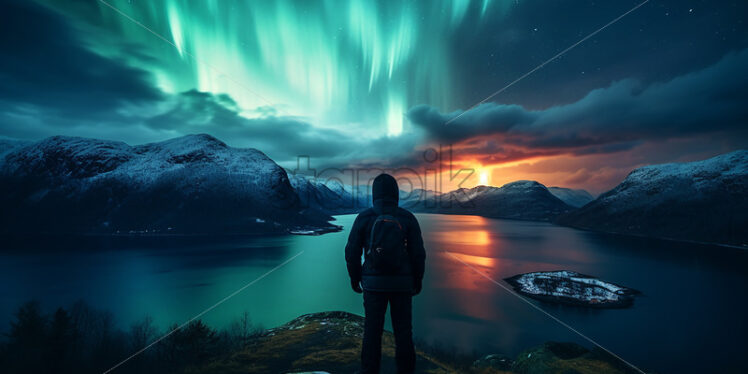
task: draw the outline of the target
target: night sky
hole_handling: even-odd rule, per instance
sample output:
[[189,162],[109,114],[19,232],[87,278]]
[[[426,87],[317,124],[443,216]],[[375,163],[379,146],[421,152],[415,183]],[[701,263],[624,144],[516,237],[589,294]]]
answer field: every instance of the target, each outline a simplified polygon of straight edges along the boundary
[[315,167],[371,166],[419,168],[424,148],[452,144],[456,165],[479,170],[466,188],[482,182],[497,185],[519,179],[533,179],[545,184],[581,188],[598,193],[613,187],[634,167],[653,163],[698,160],[748,146],[748,1],[651,1],[495,97],[452,121],[457,115],[635,6],[642,1],[534,1],[512,0],[446,1],[114,1],[70,1],[3,1],[0,13],[0,137],[35,140],[58,134],[121,140],[134,145],[192,133],[209,133],[233,146],[258,148],[285,167],[294,167],[297,155],[309,155]]

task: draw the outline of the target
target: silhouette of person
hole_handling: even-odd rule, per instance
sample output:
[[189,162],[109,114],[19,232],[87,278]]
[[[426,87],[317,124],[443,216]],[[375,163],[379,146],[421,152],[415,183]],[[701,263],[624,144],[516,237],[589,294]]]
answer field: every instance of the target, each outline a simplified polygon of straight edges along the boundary
[[[412,296],[420,294],[425,265],[425,251],[418,221],[412,213],[398,206],[399,190],[395,178],[388,174],[381,174],[374,179],[372,187],[373,207],[362,212],[357,216],[351,229],[345,251],[345,257],[352,287],[355,292],[363,294],[365,314],[364,332],[361,356],[361,370],[362,374],[379,373],[381,357],[381,340],[387,307],[389,302],[396,347],[396,365],[398,374],[414,373],[416,356],[412,336]],[[363,266],[361,259],[363,252],[364,256]]]

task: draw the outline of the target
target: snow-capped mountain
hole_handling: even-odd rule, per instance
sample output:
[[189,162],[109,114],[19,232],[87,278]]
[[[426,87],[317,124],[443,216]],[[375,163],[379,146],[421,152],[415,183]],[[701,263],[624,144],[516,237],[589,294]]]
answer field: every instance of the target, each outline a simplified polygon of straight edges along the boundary
[[348,185],[345,185],[334,179],[329,180],[296,174],[289,176],[291,184],[297,192],[303,207],[308,207],[316,209],[331,215],[356,213],[371,205],[367,202],[366,195],[356,195],[357,190]]
[[581,189],[572,189],[560,187],[548,187],[549,192],[569,205],[576,208],[581,207],[594,200],[594,197],[590,193],[585,190]]
[[121,142],[84,138],[57,136],[26,144],[18,144],[0,157],[0,203],[3,208],[0,232],[28,232],[187,233],[282,231],[297,227],[327,227],[330,217],[317,211],[304,209],[284,170],[259,150],[234,148],[209,135],[201,134],[180,137],[161,142],[132,146]]
[[423,211],[427,202],[434,202],[436,196],[441,195],[437,191],[418,188],[408,191],[400,191],[399,206],[412,211]]
[[497,218],[550,221],[560,214],[574,209],[555,196],[543,185],[536,181],[523,181],[510,182],[501,187],[485,186],[479,186],[469,189],[463,188],[433,197],[428,198],[415,207],[415,211],[454,214],[471,214]]
[[15,149],[31,143],[32,142],[12,139],[0,136],[0,160],[8,153],[9,153]]
[[684,163],[673,163],[647,166],[636,169],[629,174],[621,184],[580,209],[559,218],[559,223],[575,227],[610,232],[737,245],[748,245],[748,209],[748,150],[740,150],[701,161]]

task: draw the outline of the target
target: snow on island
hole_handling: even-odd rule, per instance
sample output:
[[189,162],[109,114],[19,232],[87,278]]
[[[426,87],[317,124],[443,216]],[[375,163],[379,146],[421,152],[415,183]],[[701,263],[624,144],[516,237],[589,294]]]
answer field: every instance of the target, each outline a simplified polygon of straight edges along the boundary
[[332,225],[325,227],[311,227],[307,226],[301,227],[295,227],[291,229],[287,230],[288,233],[294,235],[304,235],[315,236],[327,233],[334,232],[342,231],[343,226],[330,224]]
[[591,276],[565,270],[556,271],[534,272],[516,275],[504,280],[513,286],[516,291],[523,295],[542,301],[598,308],[621,308],[630,306],[633,302],[633,296],[640,293],[636,290],[600,280]]

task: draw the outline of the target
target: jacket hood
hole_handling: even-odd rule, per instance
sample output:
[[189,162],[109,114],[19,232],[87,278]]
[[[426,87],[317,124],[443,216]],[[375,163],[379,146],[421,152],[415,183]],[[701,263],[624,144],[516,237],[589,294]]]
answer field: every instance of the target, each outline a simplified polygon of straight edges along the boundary
[[398,205],[399,197],[399,191],[396,179],[389,174],[383,173],[375,178],[372,185],[372,198],[374,207],[395,207]]

